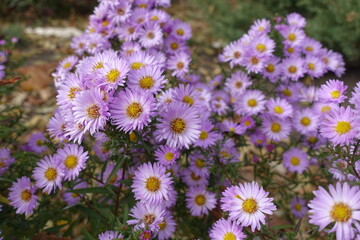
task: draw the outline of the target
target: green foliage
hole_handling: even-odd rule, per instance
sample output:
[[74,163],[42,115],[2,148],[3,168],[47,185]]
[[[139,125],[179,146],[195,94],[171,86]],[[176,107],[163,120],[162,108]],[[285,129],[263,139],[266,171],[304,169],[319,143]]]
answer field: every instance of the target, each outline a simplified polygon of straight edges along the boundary
[[275,15],[283,17],[292,12],[298,12],[306,18],[308,23],[306,29],[307,33],[312,37],[321,42],[327,47],[344,54],[348,61],[355,62],[360,60],[360,52],[356,50],[360,45],[360,1],[356,0],[321,0],[317,1],[309,0],[249,0],[245,1],[215,0],[196,0],[192,2],[198,8],[203,10],[203,14],[212,27],[214,36],[229,42],[237,39],[247,30],[254,20],[261,18],[272,19]]

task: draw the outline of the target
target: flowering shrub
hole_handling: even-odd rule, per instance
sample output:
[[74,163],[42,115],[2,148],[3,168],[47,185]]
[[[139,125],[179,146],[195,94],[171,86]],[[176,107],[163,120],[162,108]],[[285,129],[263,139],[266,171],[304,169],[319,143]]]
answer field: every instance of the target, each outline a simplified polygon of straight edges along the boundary
[[[162,8],[170,6],[170,1],[164,0],[109,1],[103,0],[90,17],[89,25],[83,35],[72,40],[72,46],[76,55],[70,56],[60,62],[54,74],[58,107],[48,124],[47,133],[34,133],[24,149],[37,153],[39,160],[27,168],[27,174],[15,179],[11,168],[3,173],[12,184],[8,190],[9,205],[20,215],[6,221],[19,224],[19,228],[4,227],[4,236],[29,236],[41,230],[71,236],[79,228],[86,239],[187,239],[202,238],[233,240],[257,237],[261,239],[289,239],[318,237],[335,232],[336,239],[353,239],[358,237],[360,192],[358,186],[360,166],[356,164],[358,149],[358,108],[345,105],[347,87],[339,80],[330,80],[319,88],[305,84],[310,80],[315,81],[329,71],[340,77],[345,71],[342,56],[323,47],[321,43],[307,36],[304,29],[307,21],[299,14],[293,13],[272,23],[265,19],[257,20],[245,35],[225,47],[218,59],[231,67],[207,83],[191,67],[191,51],[187,44],[192,34],[190,25],[169,16]],[[359,85],[349,102],[357,107]],[[14,210],[5,205],[5,212],[14,215]],[[286,224],[278,223],[280,218]]]

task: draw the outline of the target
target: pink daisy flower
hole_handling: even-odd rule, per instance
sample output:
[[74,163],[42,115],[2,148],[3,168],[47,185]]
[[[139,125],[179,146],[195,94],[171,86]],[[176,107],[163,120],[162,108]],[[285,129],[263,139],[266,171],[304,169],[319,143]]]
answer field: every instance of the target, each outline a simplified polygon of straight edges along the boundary
[[306,216],[308,212],[308,207],[306,205],[306,201],[303,199],[298,197],[294,197],[291,202],[290,204],[291,206],[291,211],[293,215],[297,218],[301,218]]
[[342,81],[338,80],[328,80],[325,85],[324,83],[318,91],[319,99],[327,102],[342,103],[347,98],[345,94],[346,94],[347,87]]
[[306,152],[305,152],[299,148],[294,147],[290,149],[283,153],[283,163],[286,169],[290,172],[296,172],[300,174],[302,174],[308,167],[310,163],[309,158]]
[[158,204],[165,200],[169,200],[169,191],[172,187],[172,180],[169,173],[166,173],[166,168],[158,163],[150,164],[152,163],[145,163],[139,167],[134,173],[133,182],[132,186],[135,197],[135,199],[145,202],[153,204]]
[[343,184],[337,183],[335,188],[332,184],[329,187],[329,192],[320,186],[318,190],[314,191],[315,198],[308,203],[309,211],[310,223],[319,226],[320,231],[332,223],[336,223],[328,232],[336,232],[336,239],[348,240],[353,239],[356,232],[355,224],[359,225],[360,217],[360,191],[358,186],[351,187],[346,183]]
[[240,226],[235,222],[222,218],[215,222],[211,229],[209,233],[209,236],[211,240],[241,240],[246,238],[246,236],[242,231],[242,227]]
[[161,145],[158,149],[155,150],[154,156],[155,154],[155,158],[161,165],[168,166],[174,164],[179,157],[180,156],[180,152],[177,150],[173,148],[166,146]]
[[163,222],[165,214],[165,210],[162,204],[151,204],[139,202],[131,209],[131,213],[129,215],[135,219],[126,221],[128,222],[126,223],[130,225],[135,225],[134,230],[146,229],[150,229],[152,231],[158,231],[160,227],[159,224]]
[[289,25],[294,26],[300,28],[304,28],[306,25],[306,19],[304,17],[297,13],[291,13],[286,16],[286,21]]
[[176,225],[177,225],[175,220],[169,211],[166,211],[162,222],[157,225],[159,225],[159,229],[158,230],[155,234],[155,237],[160,240],[165,240],[171,238],[176,229]]
[[207,171],[207,174],[199,175],[196,174],[194,170],[195,169],[185,168],[181,173],[182,181],[187,185],[190,187],[205,186],[209,185],[208,184],[209,171]]
[[43,188],[43,192],[50,194],[52,191],[62,187],[62,181],[65,174],[63,165],[62,164],[58,159],[51,156],[47,156],[39,162],[38,162],[36,167],[33,172],[33,176],[36,182],[36,187],[41,188]]
[[99,70],[99,75],[101,79],[99,86],[106,86],[108,90],[109,89],[114,89],[116,90],[118,86],[122,86],[124,85],[126,76],[130,69],[129,65],[127,61],[121,58],[115,57],[115,58],[111,60],[113,61],[105,62],[103,66],[104,67]]
[[258,183],[254,182],[250,183],[245,183],[240,185],[233,189],[235,196],[236,197],[228,200],[232,202],[229,208],[229,220],[235,220],[237,224],[239,224],[244,227],[250,226],[254,233],[255,229],[260,230],[261,226],[260,223],[265,224],[265,214],[272,215],[274,210],[276,210],[276,207],[273,203],[273,198],[269,198],[267,197],[269,193],[264,191],[262,187],[259,187]]
[[180,52],[178,53],[177,53],[172,56],[170,56],[167,62],[167,67],[168,69],[173,71],[172,74],[172,76],[178,77],[182,77],[185,73],[189,72],[189,67],[191,60],[191,59],[188,53],[184,52]]
[[28,145],[30,150],[34,152],[39,154],[45,152],[47,149],[45,142],[47,141],[43,133],[41,132],[36,132],[31,135],[28,141]]
[[225,47],[223,50],[222,54],[219,55],[219,58],[220,62],[230,62],[230,67],[232,68],[236,65],[240,65],[240,64],[243,60],[243,59],[245,48],[244,44],[239,40],[235,40],[237,41],[232,42],[226,46]]
[[294,114],[293,123],[294,128],[301,133],[304,134],[315,131],[318,129],[319,121],[320,120],[319,115],[315,113],[312,109],[308,108],[306,108],[299,111],[298,111]]
[[291,122],[285,119],[276,118],[276,117],[265,116],[262,125],[262,130],[265,135],[270,139],[278,142],[287,138],[288,138],[292,128],[291,126]]
[[144,48],[147,48],[154,47],[163,43],[163,35],[160,27],[159,24],[158,24],[154,22],[147,22],[139,31],[139,41]]
[[143,92],[136,90],[127,89],[124,91],[119,92],[117,96],[113,98],[110,111],[113,124],[114,124],[121,130],[128,132],[135,130],[142,130],[144,126],[151,122],[150,116],[151,116],[155,107],[154,98],[151,93]]
[[17,209],[15,213],[20,214],[26,213],[24,214],[28,215],[32,214],[37,205],[37,201],[38,197],[35,195],[36,187],[32,184],[31,183],[29,178],[24,176],[22,177],[17,179],[17,181],[13,183],[12,187],[9,190],[9,197],[10,203],[13,207]]
[[293,113],[293,108],[292,106],[287,100],[279,98],[271,98],[267,103],[267,107],[269,114],[270,114],[277,117],[282,118],[292,117]]
[[166,82],[167,81],[163,75],[163,71],[160,68],[152,66],[146,66],[144,67],[138,71],[133,71],[129,74],[128,79],[127,85],[132,89],[142,91],[147,91],[152,93],[156,93],[161,90]]
[[249,77],[245,73],[241,71],[236,71],[238,72],[232,73],[231,77],[226,79],[225,86],[228,90],[229,91],[235,94],[242,94],[252,83]]
[[160,113],[160,117],[159,122],[157,126],[156,137],[158,141],[165,140],[167,145],[174,148],[179,148],[183,147],[188,148],[192,144],[199,138],[200,134],[200,119],[197,110],[194,108],[181,103],[174,102],[174,103],[169,104],[167,109]]
[[216,141],[217,141],[221,139],[221,135],[213,130],[214,126],[210,121],[206,120],[201,123],[200,133],[199,137],[195,143],[194,142],[194,146],[198,146],[204,148],[206,148],[215,145]]
[[213,209],[214,209],[216,205],[216,201],[215,194],[208,191],[202,187],[192,187],[194,188],[190,188],[186,194],[186,204],[188,209],[189,209],[192,216],[200,216],[205,214],[206,215]]
[[61,150],[60,148],[54,157],[55,158],[56,158],[63,164],[65,172],[64,180],[72,180],[76,178],[79,174],[85,167],[86,165],[86,161],[89,157],[88,156],[88,152],[84,151],[83,147],[76,144],[65,144],[65,145]]
[[281,62],[282,73],[284,80],[290,79],[294,81],[298,81],[299,79],[300,78],[304,76],[305,71],[304,67],[304,63],[302,59],[297,57],[290,57],[292,58],[283,59],[282,64]]
[[259,90],[246,90],[242,95],[235,103],[235,110],[237,114],[242,115],[254,115],[262,111],[265,107],[266,102],[265,95]]

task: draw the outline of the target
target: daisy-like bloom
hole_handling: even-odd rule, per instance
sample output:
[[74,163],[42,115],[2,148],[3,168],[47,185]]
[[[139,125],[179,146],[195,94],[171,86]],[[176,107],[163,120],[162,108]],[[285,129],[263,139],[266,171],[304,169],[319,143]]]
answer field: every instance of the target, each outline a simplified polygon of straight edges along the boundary
[[171,238],[176,229],[176,222],[173,217],[169,211],[166,211],[162,222],[157,225],[159,225],[159,229],[156,233],[155,237],[156,237],[160,240],[165,240]]
[[358,136],[359,121],[355,117],[354,113],[350,107],[339,107],[341,108],[336,108],[332,110],[329,114],[325,116],[325,119],[321,123],[320,127],[320,131],[323,137],[326,138],[335,145],[347,145],[352,142],[354,137]]
[[113,123],[121,130],[128,132],[136,130],[141,130],[151,121],[150,117],[153,112],[155,107],[154,98],[151,93],[146,92],[142,92],[138,90],[125,89],[127,90],[119,92],[117,97],[114,97],[112,102],[110,111],[112,120]]
[[147,22],[139,31],[139,41],[144,48],[148,48],[153,47],[159,45],[163,43],[163,35],[160,27],[159,24],[158,24],[154,22]]
[[344,65],[345,65],[342,55],[340,54],[324,48],[322,48],[319,53],[319,57],[320,55],[322,59],[326,66],[328,70],[333,71],[337,77],[341,77],[345,71]]
[[[69,205],[73,205],[79,202],[83,194],[79,194],[74,192],[64,192],[62,195],[63,198],[65,202]],[[78,184],[73,188],[74,190],[78,189],[87,188],[88,186],[89,185],[85,182],[82,182]]]
[[318,53],[322,47],[322,44],[318,41],[312,38],[308,37],[306,37],[302,44],[303,52],[304,54],[309,55],[314,55],[318,54]]
[[310,108],[306,108],[299,111],[296,111],[293,118],[294,128],[301,133],[304,134],[311,132],[316,131],[318,127],[320,118],[319,119],[319,115]]
[[250,139],[251,143],[255,145],[256,146],[261,147],[265,145],[266,143],[266,137],[263,132],[258,129],[256,129],[255,132],[254,132],[250,135]]
[[72,108],[75,120],[79,124],[83,125],[85,131],[89,130],[92,135],[97,131],[101,129],[105,126],[107,120],[110,115],[108,111],[108,104],[103,100],[104,96],[102,92],[101,92],[99,88],[92,88],[92,89],[80,92],[76,96],[74,100],[74,107]]
[[182,181],[190,187],[203,186],[209,185],[208,184],[209,171],[206,169],[201,173],[204,175],[197,175],[194,170],[196,169],[185,168],[181,173],[182,177]]
[[187,84],[182,84],[178,86],[180,87],[175,88],[173,94],[174,100],[179,101],[177,102],[182,102],[186,104],[191,107],[195,107],[199,108],[203,106],[203,101],[200,100],[200,95],[199,91],[197,91],[193,85]]
[[301,218],[306,216],[308,211],[308,209],[306,205],[306,201],[303,199],[298,197],[294,197],[291,202],[291,211],[295,218]]
[[172,187],[172,178],[170,177],[170,173],[166,173],[166,168],[158,163],[150,164],[152,163],[145,163],[139,167],[134,173],[133,182],[132,186],[135,197],[135,199],[148,203],[153,204],[159,204],[164,200],[168,200],[170,196],[169,195],[169,191]]
[[319,99],[327,102],[342,103],[347,98],[345,94],[346,94],[347,87],[348,86],[344,85],[343,81],[337,80],[328,80],[325,85],[324,83],[318,91]]
[[[104,183],[108,183],[116,186],[120,186],[120,181],[123,180],[124,180],[125,176],[122,168],[121,168],[116,172],[112,178],[109,178],[115,166],[115,163],[110,161],[108,161],[105,170],[103,173],[104,174],[99,173],[99,177],[100,179],[102,175],[102,179]],[[104,185],[100,184],[98,185],[102,186]]]
[[65,140],[65,134],[66,122],[59,109],[56,109],[53,116],[49,121],[47,127],[47,132],[49,132],[50,136],[54,138],[58,138],[61,140]]
[[166,80],[163,74],[163,72],[160,68],[152,66],[146,66],[144,67],[138,71],[133,71],[129,74],[128,79],[127,85],[132,89],[143,91],[147,91],[152,93],[156,93],[161,90],[166,82]]
[[290,27],[286,27],[280,31],[281,35],[286,39],[283,42],[284,44],[292,46],[301,46],[302,43],[306,36],[305,32],[301,29],[295,26],[288,26]]
[[126,60],[117,57],[112,60],[113,61],[105,62],[103,66],[104,67],[99,70],[99,74],[101,79],[99,86],[105,86],[110,89],[115,89],[119,86],[123,86],[125,81],[125,78],[130,69],[128,64]]
[[122,234],[117,232],[118,231],[106,231],[98,235],[99,240],[120,240],[124,238]]
[[310,223],[319,226],[320,231],[330,224],[335,222],[335,224],[329,232],[336,232],[336,239],[340,239],[347,240],[354,239],[354,235],[356,231],[353,224],[358,224],[360,220],[360,191],[358,186],[351,187],[347,183],[341,184],[338,182],[334,188],[333,184],[329,186],[329,192],[320,186],[318,190],[314,191],[315,198],[308,203],[309,211]]
[[78,57],[74,56],[70,56],[66,58],[60,62],[56,70],[58,71],[62,71],[69,72],[75,65],[78,61],[79,60]]
[[179,157],[180,156],[180,152],[177,150],[173,148],[166,146],[161,146],[155,151],[154,156],[155,154],[155,158],[161,165],[168,166],[174,164]]
[[158,63],[153,56],[152,56],[146,52],[142,51],[140,51],[135,53],[134,53],[127,59],[129,63],[131,70],[135,70],[134,71],[142,69],[144,67],[149,65],[154,66],[158,65]]
[[12,163],[15,162],[15,158],[11,157],[10,152],[11,151],[7,148],[0,148],[0,176],[2,176],[7,170]]
[[274,51],[275,46],[275,42],[267,35],[261,35],[253,40],[250,45],[250,49],[254,51],[261,56],[271,56],[273,51]]
[[300,28],[304,28],[306,25],[306,19],[304,17],[297,13],[291,13],[286,16],[286,20],[289,25],[294,26]]
[[64,148],[58,150],[58,151],[54,157],[58,159],[64,167],[65,173],[64,180],[72,180],[76,178],[79,174],[85,167],[86,165],[86,161],[89,157],[88,152],[84,151],[83,147],[76,144],[65,144]]
[[68,75],[67,73],[66,81],[60,83],[58,87],[57,86],[58,91],[57,100],[57,104],[59,105],[60,109],[61,107],[66,108],[72,107],[72,104],[77,94],[82,91],[83,87],[80,78],[78,74],[70,73]]
[[191,38],[192,34],[192,30],[190,25],[186,23],[179,20],[175,20],[173,24],[172,31],[171,30],[171,35],[175,36],[175,37],[180,39],[183,40],[188,40]]
[[255,123],[254,119],[250,116],[245,116],[241,118],[240,123],[244,126],[246,130],[248,129],[252,129],[255,125]]
[[164,91],[161,91],[159,95],[158,94],[156,98],[157,102],[157,108],[159,112],[161,112],[166,109],[168,105],[174,101],[174,99],[173,95],[174,89],[172,88],[170,88]]
[[319,78],[323,76],[326,72],[325,64],[323,63],[319,57],[311,55],[308,55],[304,60],[304,66],[306,70],[307,74],[314,78]]
[[264,68],[262,72],[263,76],[268,78],[270,81],[274,83],[279,80],[279,77],[281,73],[280,64],[279,64],[281,59],[275,56],[271,57],[265,62]]
[[199,138],[201,131],[200,119],[196,108],[190,107],[182,103],[174,102],[169,104],[166,110],[160,113],[160,117],[159,122],[157,126],[156,137],[158,141],[165,140],[167,145],[173,148],[179,148],[183,147],[187,148]]
[[140,26],[135,23],[128,20],[127,21],[119,26],[116,30],[116,34],[118,35],[119,39],[120,40],[129,41],[133,41],[138,38],[139,34],[138,33]]
[[28,141],[28,145],[30,150],[36,153],[40,153],[39,154],[44,152],[48,149],[47,148],[45,145],[45,141],[47,141],[43,133],[41,132],[36,132],[31,135]]
[[289,136],[291,129],[291,123],[289,120],[285,119],[276,118],[276,117],[265,116],[263,120],[262,126],[262,130],[263,132],[270,140],[277,141],[277,142],[285,139]]
[[250,35],[254,34],[265,34],[270,32],[271,28],[271,24],[269,20],[265,19],[257,19],[250,28],[249,33]]
[[150,229],[152,231],[156,231],[160,228],[159,224],[163,222],[165,214],[165,210],[162,204],[152,204],[140,202],[139,202],[131,209],[131,213],[129,215],[135,219],[126,221],[128,222],[126,223],[130,225],[135,225],[134,230],[146,229]]
[[293,113],[293,108],[291,104],[286,100],[281,98],[271,98],[267,103],[267,107],[269,114],[277,117],[282,118],[292,117]]
[[256,73],[260,73],[263,69],[265,65],[265,63],[268,57],[266,56],[264,56],[255,51],[247,51],[244,54],[242,62],[241,60],[241,65],[245,67],[247,72],[250,73],[252,72]]
[[175,37],[170,35],[165,39],[165,43],[164,44],[166,48],[166,52],[169,53],[174,54],[178,52],[187,51],[188,51],[188,49],[185,42]]
[[234,121],[226,119],[220,125],[221,130],[225,132],[228,132],[236,134],[241,135],[246,131],[246,129],[242,124],[236,123]]
[[238,115],[254,115],[262,111],[265,107],[266,102],[265,95],[259,90],[246,90],[242,95],[235,103],[235,110]]
[[119,24],[125,22],[127,18],[131,16],[131,5],[128,1],[124,0],[119,0],[121,1],[112,2],[112,3],[108,12],[108,16],[110,20],[111,18],[114,22]]
[[267,197],[269,193],[264,191],[263,187],[259,187],[258,183],[254,182],[248,183],[240,184],[233,189],[233,193],[236,194],[234,198],[228,200],[232,202],[229,206],[229,220],[235,220],[237,224],[239,224],[244,227],[251,226],[251,230],[254,232],[257,228],[259,231],[261,227],[260,223],[265,224],[265,214],[273,215],[272,214],[275,209],[276,211],[276,207],[273,203],[273,198],[269,198]]
[[212,112],[217,113],[215,114],[221,115],[225,114],[229,107],[225,101],[221,99],[215,99],[213,100],[212,100],[210,104]]
[[209,233],[209,236],[211,240],[241,240],[246,238],[246,236],[242,231],[242,227],[235,222],[222,218],[215,222],[211,229]]
[[200,131],[201,131],[199,137],[195,143],[194,142],[194,146],[198,146],[204,148],[215,145],[216,141],[220,140],[221,139],[221,135],[213,130],[214,126],[209,120],[204,120],[206,121],[202,121]]
[[28,215],[32,214],[37,205],[37,201],[38,197],[35,195],[36,187],[32,184],[31,183],[29,178],[24,176],[22,177],[17,179],[17,181],[13,183],[12,187],[9,190],[9,197],[10,203],[13,207],[17,209],[15,213],[20,214],[26,213],[24,214]]
[[196,152],[191,153],[190,158],[190,165],[189,170],[191,170],[195,175],[200,176],[204,176],[206,177],[210,175],[209,173],[209,169],[208,167],[209,163],[207,160],[208,158],[200,152],[198,151],[194,151]]
[[62,180],[65,174],[64,169],[62,162],[58,161],[60,160],[51,156],[46,156],[46,157],[37,163],[37,167],[35,168],[33,172],[33,176],[36,182],[36,187],[41,188],[43,188],[43,192],[50,194],[54,189],[55,191],[57,187],[61,189],[62,185]]
[[301,174],[306,170],[310,163],[309,160],[308,154],[299,148],[295,147],[290,149],[283,153],[283,163],[286,169],[290,172],[296,172],[300,174]]
[[243,58],[245,47],[243,43],[239,40],[237,40],[235,41],[230,43],[226,46],[225,47],[223,51],[219,56],[219,61],[222,62],[230,62],[230,67],[232,68],[236,65],[240,65],[240,64],[243,60]]
[[226,79],[225,86],[228,90],[229,91],[235,94],[240,94],[244,92],[252,83],[250,79],[247,74],[241,71],[236,71],[238,72],[232,73],[231,77]]
[[188,53],[184,52],[180,52],[175,54],[174,55],[169,57],[167,61],[167,67],[168,69],[173,71],[172,74],[172,76],[178,77],[182,77],[183,75],[189,71],[189,65],[191,61],[191,59]]
[[282,72],[284,80],[290,79],[294,81],[298,81],[298,79],[304,76],[305,71],[304,67],[304,63],[302,59],[297,57],[290,57],[292,58],[283,59],[283,60],[281,64]]
[[214,193],[208,191],[202,186],[200,187],[196,187],[190,188],[186,194],[186,204],[188,209],[189,209],[192,216],[200,216],[204,214],[208,214],[211,210],[215,208],[216,204],[216,198]]

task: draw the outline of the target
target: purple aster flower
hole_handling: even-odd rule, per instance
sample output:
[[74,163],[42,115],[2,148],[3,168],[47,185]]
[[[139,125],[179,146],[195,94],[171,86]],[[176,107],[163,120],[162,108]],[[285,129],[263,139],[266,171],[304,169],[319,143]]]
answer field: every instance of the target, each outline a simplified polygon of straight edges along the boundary
[[225,114],[228,109],[229,108],[227,104],[224,100],[220,99],[214,99],[216,100],[212,100],[210,104],[212,112],[217,113],[215,114],[221,115]]
[[134,173],[133,182],[132,186],[135,197],[135,199],[148,203],[153,204],[158,204],[165,200],[169,200],[169,191],[172,187],[172,180],[169,173],[166,173],[166,168],[158,163],[150,164],[152,163],[145,163],[138,168]]
[[281,34],[285,39],[283,42],[285,44],[293,46],[300,46],[302,43],[306,36],[305,32],[302,29],[295,26],[284,27],[280,32]]
[[251,143],[259,147],[261,147],[265,145],[266,141],[266,137],[264,133],[258,129],[256,130],[255,131],[255,132],[250,135],[250,139]]
[[43,133],[41,132],[36,132],[31,135],[28,141],[28,145],[30,150],[36,153],[40,153],[38,154],[45,152],[47,149],[45,142],[47,141]]
[[80,144],[82,141],[86,132],[84,127],[82,124],[78,123],[76,123],[74,118],[75,117],[71,116],[70,117],[66,119],[67,123],[65,127],[65,136],[71,140]]
[[267,197],[269,193],[264,191],[264,189],[258,185],[256,182],[240,184],[233,189],[236,197],[228,199],[231,203],[229,211],[229,219],[236,221],[236,223],[244,227],[251,226],[251,229],[254,233],[255,229],[260,230],[261,226],[260,223],[265,224],[265,214],[272,215],[274,210],[276,210],[276,207],[273,203],[273,198],[269,198]]
[[196,88],[189,84],[182,84],[178,86],[180,87],[174,88],[173,96],[175,101],[182,102],[191,107],[201,108],[204,105],[200,98],[200,92],[195,89]]
[[226,79],[225,86],[228,90],[228,91],[233,93],[236,94],[242,94],[252,83],[250,79],[247,74],[241,71],[236,71],[238,72],[232,73],[231,77]]
[[91,135],[104,127],[110,115],[108,111],[108,105],[106,101],[104,101],[104,95],[99,88],[94,88],[89,90],[83,91],[77,94],[74,100],[74,107],[72,108],[74,115],[75,121],[79,124],[83,125],[85,131],[89,130]]
[[154,98],[151,93],[147,92],[143,92],[138,90],[133,90],[127,89],[118,93],[118,96],[113,99],[110,110],[112,122],[121,130],[128,132],[135,130],[142,130],[144,126],[151,122],[150,116],[151,116],[153,112],[155,107]]
[[318,53],[322,47],[322,44],[318,41],[314,39],[307,37],[306,37],[302,44],[303,52],[305,54],[310,55],[314,55],[318,54]]
[[144,48],[148,48],[160,45],[163,43],[163,35],[160,27],[159,24],[158,24],[154,22],[147,22],[139,31],[139,41]]
[[167,53],[174,54],[181,52],[186,52],[188,51],[188,47],[186,46],[186,42],[176,37],[171,35],[166,38],[164,43],[166,50]]
[[221,135],[217,132],[213,131],[214,127],[214,125],[208,120],[204,120],[206,121],[202,121],[200,131],[201,131],[199,137],[195,143],[194,142],[194,146],[198,146],[204,148],[206,148],[215,145],[217,141],[221,139]]
[[279,80],[281,72],[280,63],[280,58],[273,56],[274,57],[270,57],[266,62],[264,66],[264,68],[262,72],[263,76],[267,77],[270,81],[274,83]]
[[215,208],[216,204],[216,198],[214,193],[208,191],[202,187],[191,187],[186,194],[186,204],[188,209],[189,209],[192,216],[196,216],[207,215],[211,210]]
[[332,50],[324,49],[325,48],[321,49],[319,55],[322,59],[326,66],[328,70],[332,71],[338,76],[336,77],[341,77],[345,71],[345,69],[344,65],[345,65],[342,55],[338,54],[340,53],[333,52]]
[[111,44],[108,40],[108,39],[103,37],[102,34],[98,33],[92,33],[86,35],[87,40],[85,43],[85,50],[90,54],[94,54],[98,53],[102,51],[110,48]]
[[169,57],[167,63],[167,67],[168,69],[173,71],[172,74],[172,76],[180,77],[182,76],[189,71],[189,65],[191,61],[191,59],[188,53],[184,52],[179,52]]
[[110,89],[115,89],[119,86],[123,86],[125,81],[126,76],[130,69],[128,64],[127,61],[121,58],[113,58],[112,61],[106,62],[105,62],[103,66],[99,71],[99,77],[101,78],[99,86],[105,86]]
[[45,156],[45,158],[41,160],[37,163],[37,167],[34,169],[33,174],[33,178],[35,179],[36,183],[36,187],[41,188],[43,188],[43,192],[50,194],[51,192],[57,188],[61,189],[62,185],[62,181],[65,174],[63,164],[56,158],[52,156]]
[[[120,186],[120,181],[125,179],[125,177],[124,170],[121,168],[113,175],[111,179],[109,179],[110,175],[112,172],[115,166],[115,163],[110,161],[108,161],[105,169],[103,173],[99,173],[99,177],[100,179],[102,175],[102,179],[104,183],[108,183],[114,185],[118,187]],[[98,185],[102,186],[104,185],[100,184]]]
[[165,139],[168,146],[175,148],[179,148],[183,147],[187,148],[199,138],[201,125],[200,124],[200,119],[197,110],[194,108],[181,103],[174,102],[168,105],[168,108],[164,111],[160,113],[160,117],[159,122],[157,126],[157,130],[155,134],[158,141]]
[[275,42],[267,35],[261,35],[261,36],[254,38],[249,47],[249,49],[250,49],[255,52],[261,56],[271,56],[275,48]]
[[304,64],[307,74],[314,78],[319,78],[323,76],[326,72],[325,64],[322,61],[319,57],[311,55],[308,55],[304,60]]
[[159,224],[163,222],[165,214],[165,210],[162,204],[151,204],[139,202],[131,209],[131,213],[129,215],[135,219],[126,221],[128,222],[126,223],[130,225],[135,225],[134,230],[145,229],[149,229],[152,231],[156,231],[160,228]]
[[230,132],[236,134],[241,135],[245,133],[246,129],[242,124],[236,123],[234,121],[226,119],[220,125],[220,129],[224,132]]
[[310,223],[319,226],[319,230],[321,231],[331,223],[336,223],[329,232],[336,232],[336,239],[340,239],[347,240],[354,239],[354,234],[356,231],[354,227],[356,222],[357,224],[360,219],[360,191],[358,186],[351,187],[347,183],[341,184],[338,182],[334,188],[333,184],[329,186],[329,193],[323,188],[319,186],[319,190],[314,191],[315,198],[308,203],[309,211]]
[[199,175],[195,174],[195,169],[186,168],[181,172],[182,180],[182,181],[190,187],[205,186],[209,185],[208,184],[209,171],[205,172],[203,172],[203,175]]
[[263,69],[265,67],[265,63],[268,57],[260,54],[256,51],[253,51],[249,50],[245,52],[243,58],[241,62],[241,65],[245,67],[247,72],[250,73],[260,73]]
[[55,158],[56,158],[63,164],[65,172],[64,180],[72,180],[76,178],[79,174],[85,167],[86,165],[86,161],[89,157],[88,156],[88,152],[84,151],[83,147],[76,144],[65,144],[65,145],[61,150],[60,148],[54,157]]
[[270,115],[281,118],[285,118],[292,117],[293,113],[293,108],[291,104],[286,100],[281,98],[272,98],[268,100],[267,104],[267,108]]
[[83,88],[81,81],[78,74],[75,74],[71,73],[67,75],[66,81],[60,83],[57,88],[58,89],[57,102],[60,108],[62,107],[65,109],[71,108],[74,100],[77,94],[81,92]]
[[10,149],[3,147],[4,148],[0,148],[0,176],[2,176],[7,170],[12,163],[15,162],[15,158],[13,158],[10,154]]
[[29,178],[24,176],[22,177],[17,179],[17,181],[13,183],[12,187],[9,190],[9,197],[10,203],[13,207],[17,209],[15,213],[20,214],[26,213],[24,214],[28,215],[32,214],[37,205],[37,201],[38,197],[35,195],[36,187],[32,184],[31,183]]
[[290,149],[283,153],[283,163],[285,167],[290,172],[296,172],[300,174],[301,174],[307,169],[309,165],[309,161],[307,153],[302,150],[299,148],[294,147]]
[[141,50],[141,45],[139,43],[131,41],[127,41],[129,42],[124,42],[121,46],[121,51],[120,55],[126,58],[127,58],[133,54],[133,53],[140,52]]
[[182,40],[188,40],[191,38],[192,34],[191,26],[188,24],[179,20],[175,20],[172,27],[171,35],[176,37]]
[[179,157],[180,156],[180,152],[176,149],[166,146],[161,145],[155,152],[154,155],[155,155],[155,159],[162,165],[167,166],[174,164]]
[[277,117],[264,116],[263,122],[262,125],[262,130],[265,135],[271,140],[278,142],[283,140],[287,138],[290,134],[291,130],[291,123],[289,120],[285,119],[275,118]]
[[322,136],[328,139],[335,145],[347,145],[352,142],[354,137],[358,136],[358,132],[359,122],[355,117],[353,112],[350,107],[343,108],[345,107],[339,107],[341,108],[336,108],[329,113],[329,114],[325,116],[325,120],[321,122],[320,131]]
[[235,103],[235,112],[239,115],[254,115],[260,113],[265,107],[266,102],[265,95],[259,90],[246,90],[241,96]]
[[65,137],[66,121],[62,115],[61,116],[61,111],[58,109],[57,108],[53,116],[49,121],[47,127],[47,132],[49,132],[50,136],[54,138],[60,138],[58,139],[63,140],[67,139]]
[[246,236],[242,231],[242,227],[240,226],[235,222],[222,218],[215,222],[211,229],[209,233],[209,236],[211,240],[241,240],[246,238]]
[[283,77],[286,82],[288,78],[294,81],[298,81],[300,79],[299,78],[303,77],[305,72],[304,65],[304,61],[300,58],[293,57],[291,58],[283,59],[281,65]]
[[127,21],[119,26],[120,27],[116,29],[116,34],[118,35],[119,39],[119,40],[128,41],[133,41],[138,38],[139,34],[138,34],[140,27],[140,26],[136,24],[136,23],[129,20],[127,20]]
[[114,1],[110,6],[110,8],[108,12],[108,17],[113,21],[118,24],[125,22],[131,15],[131,3],[125,0],[121,0],[117,1]]
[[142,51],[140,51],[135,53],[134,53],[128,57],[128,61],[131,69],[135,71],[138,70],[142,69],[144,67],[149,65],[152,66],[157,66],[158,64],[157,60],[152,56],[146,52]]
[[299,111],[296,111],[294,115],[293,121],[294,125],[293,125],[296,130],[303,134],[310,133],[308,132],[316,131],[318,127],[320,118],[318,114],[316,114],[313,110],[309,108],[306,108]]
[[306,205],[306,201],[303,199],[298,197],[294,197],[291,202],[291,211],[293,215],[297,218],[301,218],[306,216],[308,212],[308,207]]
[[156,93],[160,91],[164,86],[164,85],[167,81],[164,76],[163,72],[160,68],[152,66],[146,66],[137,71],[133,71],[129,74],[128,79],[127,85],[132,89],[154,93]]
[[304,17],[297,13],[291,13],[286,16],[286,21],[289,25],[294,26],[300,28],[304,28],[306,25],[306,19]]
[[343,81],[337,80],[328,80],[325,85],[324,83],[318,91],[319,99],[327,102],[342,103],[347,98],[345,94],[346,94],[347,87],[348,86],[344,85]]
[[[62,195],[63,198],[65,202],[69,205],[73,205],[79,202],[81,198],[84,194],[80,194],[72,192],[64,192]],[[81,189],[89,187],[87,186],[89,185],[85,182],[82,182],[78,184],[73,188],[73,190],[77,189]],[[70,190],[69,188],[68,190]]]
[[116,231],[106,231],[98,235],[99,240],[120,240],[124,238],[122,234]]
[[265,19],[257,19],[250,28],[249,33],[249,34],[254,35],[258,34],[260,35],[269,33],[271,29],[271,24],[269,20]]
[[165,240],[171,238],[176,229],[176,222],[173,217],[169,211],[166,211],[162,222],[158,224],[159,226],[159,230],[155,233],[155,237],[160,240]]
[[230,62],[230,67],[232,68],[236,65],[240,65],[240,64],[243,60],[245,48],[244,44],[239,40],[232,42],[225,47],[222,53],[222,54],[219,55],[219,58],[220,62]]

